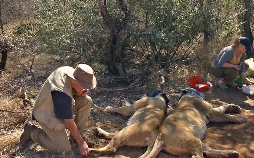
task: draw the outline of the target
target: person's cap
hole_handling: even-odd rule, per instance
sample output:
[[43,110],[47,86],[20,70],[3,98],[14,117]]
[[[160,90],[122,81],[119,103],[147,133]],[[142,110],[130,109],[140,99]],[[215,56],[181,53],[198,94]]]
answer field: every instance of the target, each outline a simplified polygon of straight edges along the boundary
[[93,89],[95,88],[97,84],[96,77],[94,76],[94,72],[92,68],[89,65],[85,64],[79,64],[75,69],[73,73],[73,71],[71,72],[66,72],[66,74],[70,77],[74,79],[83,87],[87,89]]
[[246,37],[242,37],[239,39],[239,43],[243,44],[245,46],[248,51],[252,50],[252,48],[250,40]]

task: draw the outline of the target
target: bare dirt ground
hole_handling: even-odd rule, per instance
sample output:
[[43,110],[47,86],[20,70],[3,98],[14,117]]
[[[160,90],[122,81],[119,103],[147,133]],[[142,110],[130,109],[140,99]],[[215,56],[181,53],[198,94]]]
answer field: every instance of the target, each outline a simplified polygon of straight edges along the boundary
[[[106,76],[100,75],[97,77],[98,81],[98,86],[95,90],[91,90],[90,95],[93,99],[94,104],[92,108],[88,127],[85,133],[85,138],[90,147],[103,147],[110,141],[101,137],[96,134],[95,127],[100,127],[108,131],[113,132],[121,130],[126,124],[129,119],[117,114],[109,114],[104,111],[105,107],[110,106],[116,107],[121,106],[121,100],[133,101],[139,99],[144,95],[152,92],[158,90],[165,92],[171,101],[170,105],[175,106],[180,93],[182,89],[188,87],[187,79],[174,79],[176,80],[166,79],[166,85],[160,85],[160,79],[161,74],[153,71],[157,73],[146,73],[136,80],[132,82],[132,84],[124,82],[124,80],[117,78],[110,76]],[[241,89],[236,89],[230,88],[226,90],[222,90],[214,86],[213,88],[207,91],[203,92],[206,100],[210,102],[215,106],[218,106],[225,103],[231,103],[239,105],[241,108],[241,115],[247,118],[247,123],[242,124],[224,123],[209,123],[204,142],[214,149],[230,149],[238,151],[240,154],[240,158],[254,158],[254,105],[253,96],[242,93]],[[13,92],[10,104],[6,103],[10,108],[0,106],[1,110],[0,115],[0,157],[6,158],[11,157],[24,157],[28,158],[33,157],[57,157],[61,158],[66,157],[82,157],[79,153],[77,145],[75,142],[71,141],[73,152],[66,154],[53,154],[35,144],[28,148],[22,147],[19,142],[19,137],[23,130],[24,122],[31,120],[31,111],[32,105],[24,100],[17,92]],[[88,155],[89,158],[95,157],[108,158],[136,158],[145,152],[146,148],[138,148],[125,146],[120,148],[114,155]],[[175,157],[164,152],[160,152],[157,158]],[[28,91],[28,92],[33,101],[37,91]],[[3,76],[5,77],[0,78],[2,83],[4,84],[8,75]],[[40,85],[36,85],[38,90],[43,81]],[[3,90],[0,94],[4,97]]]
[[[207,144],[211,147],[215,149],[230,149],[238,151],[240,154],[240,158],[250,158],[254,157],[254,129],[253,125],[254,115],[254,107],[253,96],[245,95],[247,94],[242,93],[241,89],[230,88],[227,90],[222,90],[216,87],[203,93],[207,101],[211,102],[214,106],[218,106],[227,103],[231,103],[239,105],[241,108],[241,115],[247,118],[247,123],[242,124],[226,123],[209,123],[208,127],[204,141]],[[110,118],[105,120],[106,125],[99,125],[105,129],[109,128],[110,131],[114,131],[114,129],[110,129],[110,127],[115,127],[118,129],[126,123],[127,119],[122,119],[122,116],[114,115],[110,114]],[[111,157],[119,157],[123,155],[127,157],[133,158],[137,157],[143,153],[146,149],[140,149],[128,147],[121,147],[114,156],[108,156]],[[168,95],[173,103],[177,98],[178,93]],[[171,157],[167,153],[161,152],[158,158]],[[107,124],[108,121],[111,125]],[[121,126],[118,126],[120,122]],[[105,117],[109,115],[104,115]]]

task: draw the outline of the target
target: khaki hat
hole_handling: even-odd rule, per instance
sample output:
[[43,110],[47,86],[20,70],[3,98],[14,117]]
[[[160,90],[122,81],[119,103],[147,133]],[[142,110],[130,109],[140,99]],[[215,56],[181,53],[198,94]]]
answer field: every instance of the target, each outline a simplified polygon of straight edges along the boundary
[[83,87],[87,89],[93,89],[95,88],[97,84],[96,77],[95,78],[93,70],[89,65],[85,64],[80,64],[73,70],[75,71],[69,71],[65,73],[70,77],[74,79]]

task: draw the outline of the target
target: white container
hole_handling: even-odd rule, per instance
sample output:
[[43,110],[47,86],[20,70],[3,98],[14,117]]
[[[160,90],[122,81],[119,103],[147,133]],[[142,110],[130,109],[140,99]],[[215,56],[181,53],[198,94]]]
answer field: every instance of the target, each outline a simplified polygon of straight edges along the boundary
[[252,95],[254,95],[254,87],[250,85],[243,85],[242,87],[242,91],[247,94]]

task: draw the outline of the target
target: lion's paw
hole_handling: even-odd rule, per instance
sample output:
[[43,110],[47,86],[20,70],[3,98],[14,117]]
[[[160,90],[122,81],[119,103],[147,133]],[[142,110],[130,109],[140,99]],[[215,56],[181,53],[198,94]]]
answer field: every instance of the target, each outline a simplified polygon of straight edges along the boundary
[[225,112],[226,113],[236,114],[240,114],[241,112],[241,110],[239,106],[237,105],[231,104],[231,106],[230,104]]

